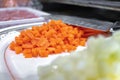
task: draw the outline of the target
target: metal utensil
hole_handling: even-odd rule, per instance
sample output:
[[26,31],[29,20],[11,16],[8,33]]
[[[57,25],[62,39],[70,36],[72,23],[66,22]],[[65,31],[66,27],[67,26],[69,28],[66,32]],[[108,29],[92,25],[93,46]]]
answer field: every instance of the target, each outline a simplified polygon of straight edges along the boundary
[[95,30],[100,31],[106,32],[110,32],[110,33],[120,29],[120,21],[117,21],[113,23],[111,22],[97,20],[93,19],[89,19],[77,17],[71,16],[62,15],[56,14],[58,15],[50,15],[46,17],[49,17],[50,19],[61,20],[66,23],[70,25],[71,25],[75,26],[73,25],[80,27],[82,27]]
[[116,21],[111,27],[110,32],[114,32],[115,31],[120,30],[120,21]]

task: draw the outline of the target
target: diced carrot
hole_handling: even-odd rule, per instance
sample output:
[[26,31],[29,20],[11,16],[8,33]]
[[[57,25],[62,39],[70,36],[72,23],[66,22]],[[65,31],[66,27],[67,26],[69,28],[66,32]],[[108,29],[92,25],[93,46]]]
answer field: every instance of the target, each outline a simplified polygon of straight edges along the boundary
[[30,39],[34,39],[34,35],[32,34],[31,30],[26,30],[26,34]]
[[22,48],[31,48],[32,50],[33,46],[31,43],[24,43],[26,44],[22,44]]
[[18,37],[15,37],[16,44],[18,45],[22,45],[23,43],[23,42],[22,38]]
[[14,48],[18,45],[13,41],[9,44],[11,45],[9,46],[11,50],[16,50]]
[[50,54],[53,54],[55,50],[55,48],[54,47],[50,47],[46,49],[50,52],[52,53]]
[[16,54],[20,54],[22,51],[22,47],[18,46],[17,46],[15,47],[14,48],[14,49],[16,53]]
[[36,57],[40,56],[38,57],[46,57],[51,54],[55,54],[60,53],[67,51],[69,52],[76,49],[77,46],[85,46],[87,39],[89,36],[94,35],[101,33],[103,32],[95,30],[79,27],[71,26],[64,23],[60,20],[51,20],[51,21],[40,26],[33,26],[32,29],[28,29],[21,31],[19,36],[15,38],[15,41],[11,42],[10,47],[10,49],[15,51],[17,55],[18,54],[22,52],[23,54],[26,58]]
[[28,36],[24,36],[22,39],[24,44],[25,43],[26,43],[30,41],[30,38]]
[[25,58],[32,58],[33,57],[32,54],[24,54]]
[[64,49],[60,46],[56,46],[56,50],[53,52],[57,53],[55,54],[63,52],[67,49],[64,47]]
[[26,54],[31,54],[32,52],[32,50],[30,49],[24,49],[23,52],[24,56]]
[[31,44],[34,46],[32,47],[36,47],[38,42],[38,40],[34,40],[36,39],[32,40],[31,39]]
[[33,48],[32,51],[32,56],[34,57],[38,57],[38,52],[36,48]]
[[43,57],[47,57],[48,55],[48,54],[45,49],[39,49],[38,47],[38,50],[39,56]]

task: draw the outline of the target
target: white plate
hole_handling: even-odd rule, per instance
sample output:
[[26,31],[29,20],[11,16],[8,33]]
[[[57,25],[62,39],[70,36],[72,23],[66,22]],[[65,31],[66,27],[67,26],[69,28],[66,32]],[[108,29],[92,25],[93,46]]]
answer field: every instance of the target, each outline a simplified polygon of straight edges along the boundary
[[14,26],[2,29],[0,29],[0,79],[3,80],[11,80],[12,78],[10,74],[9,75],[9,70],[7,69],[4,57],[6,57],[4,55],[5,51],[10,43],[14,38],[14,37],[18,35],[20,33],[17,31],[22,30],[28,28],[34,25],[40,25],[44,23],[42,22],[40,23],[35,23],[22,25]]
[[[14,40],[15,36],[19,35],[19,31],[24,29],[29,28],[34,25],[40,25],[44,23],[33,23],[35,24],[31,23],[33,24],[29,24],[14,26],[6,28],[0,30],[0,34],[3,34],[0,37],[0,79],[5,80],[15,80],[13,79],[20,80],[38,80],[37,71],[37,67],[40,66],[48,65],[49,64],[55,59],[59,56],[69,55],[68,54],[68,53],[65,54],[51,55],[46,58],[32,58],[28,59],[24,58],[24,56],[22,54],[18,55],[13,52],[9,52],[10,54],[4,52],[8,52],[5,50],[7,49],[9,44],[10,44],[10,42]],[[82,47],[80,48],[79,47],[79,51],[81,49],[81,50],[85,48]]]

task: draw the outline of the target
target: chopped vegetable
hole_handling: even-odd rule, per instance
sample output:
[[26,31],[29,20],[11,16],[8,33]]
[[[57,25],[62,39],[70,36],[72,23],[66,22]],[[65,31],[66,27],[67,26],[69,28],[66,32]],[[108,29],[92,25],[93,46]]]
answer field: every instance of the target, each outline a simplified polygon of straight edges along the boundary
[[82,52],[80,49],[71,53],[71,55],[63,56],[61,56],[54,60],[52,63],[45,66],[39,66],[38,69],[39,80],[58,80],[56,79],[65,80],[120,80],[120,30],[119,32],[115,32],[111,37],[106,38],[102,36],[100,36],[96,38],[93,37],[89,38],[87,44],[88,44],[86,48]]
[[[69,52],[75,50],[77,46],[85,46],[86,41],[88,37],[88,36],[85,35],[88,34],[92,34],[92,35],[94,34],[100,33],[99,31],[95,31],[90,29],[91,30],[87,29],[84,29],[80,27],[71,26],[64,23],[60,20],[51,20],[51,21],[40,26],[33,26],[32,29],[27,29],[20,32],[20,35],[15,38],[15,42],[14,40],[10,45],[10,49],[15,51],[17,55],[18,54],[23,53],[25,57],[39,57],[37,56],[42,57],[46,57],[50,54],[56,54],[67,51]],[[88,35],[90,36],[92,36],[90,35]]]

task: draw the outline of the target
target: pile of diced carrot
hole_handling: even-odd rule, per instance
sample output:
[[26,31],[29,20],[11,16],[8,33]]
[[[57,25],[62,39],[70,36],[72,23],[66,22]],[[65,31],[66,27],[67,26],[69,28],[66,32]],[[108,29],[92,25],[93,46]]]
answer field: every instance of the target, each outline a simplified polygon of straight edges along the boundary
[[69,52],[75,50],[77,46],[82,45],[80,46],[84,46],[86,42],[87,38],[83,37],[81,37],[85,34],[83,30],[82,30],[78,27],[74,27],[66,24],[64,23],[60,20],[51,20],[51,21],[40,26],[34,26],[30,29],[28,29],[21,31],[19,36],[15,37],[15,40],[11,42],[10,47],[10,49],[15,51],[16,54],[22,54],[26,57],[24,58],[41,57],[46,57],[51,54],[60,54],[60,53],[68,51]]

